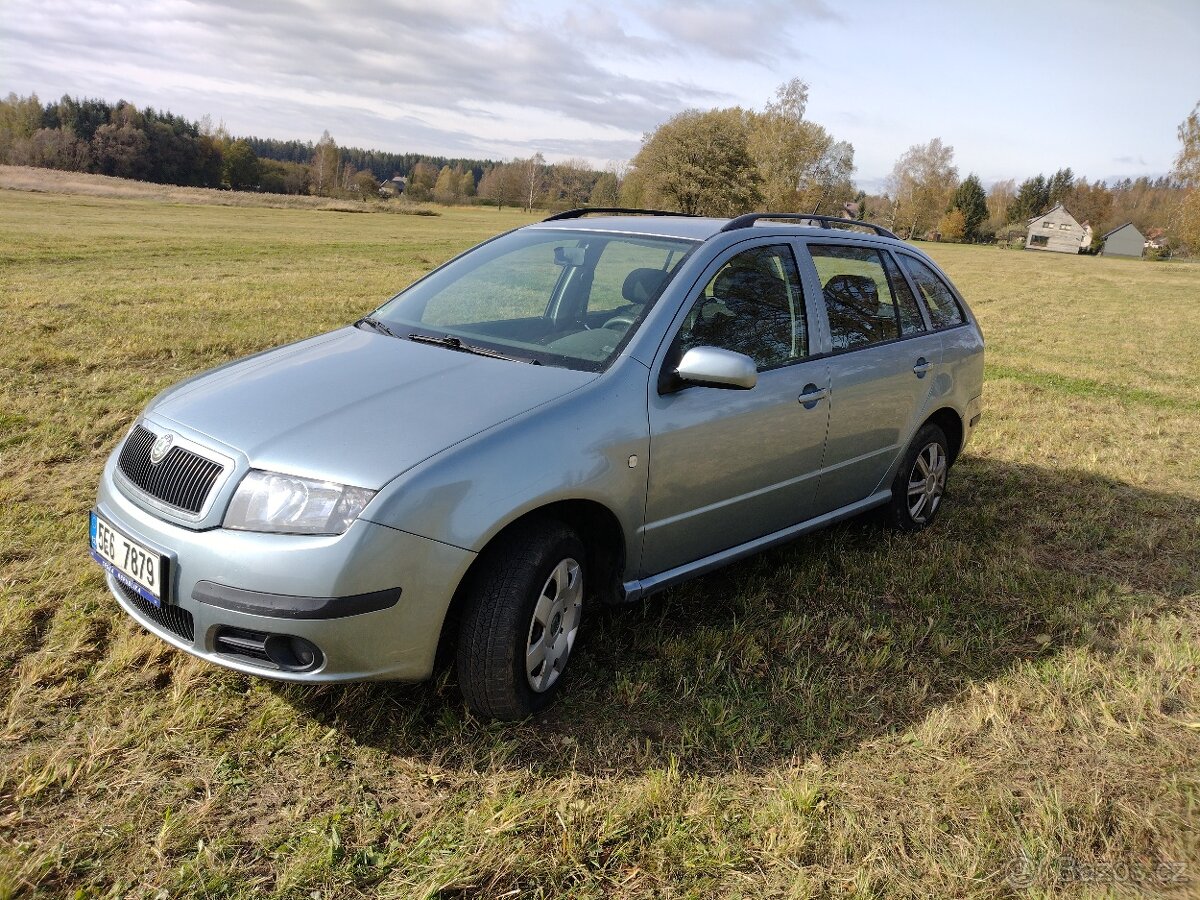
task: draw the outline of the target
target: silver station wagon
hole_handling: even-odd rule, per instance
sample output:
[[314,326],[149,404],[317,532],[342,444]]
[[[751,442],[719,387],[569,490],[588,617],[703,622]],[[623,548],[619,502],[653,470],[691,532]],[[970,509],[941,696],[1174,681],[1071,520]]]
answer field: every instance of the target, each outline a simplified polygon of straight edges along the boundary
[[222,366],[167,389],[150,403],[106,464],[90,523],[90,547],[117,602],[143,626],[178,648],[240,672],[299,682],[428,678],[440,653],[455,653],[460,687],[469,706],[482,716],[517,720],[543,707],[558,689],[591,605],[631,601],[825,525],[877,507],[900,530],[924,529],[939,512],[949,470],[980,419],[984,339],[964,300],[928,256],[876,225],[798,214],[750,214],[727,220],[608,208],[570,211],[496,237],[449,261],[353,325]]

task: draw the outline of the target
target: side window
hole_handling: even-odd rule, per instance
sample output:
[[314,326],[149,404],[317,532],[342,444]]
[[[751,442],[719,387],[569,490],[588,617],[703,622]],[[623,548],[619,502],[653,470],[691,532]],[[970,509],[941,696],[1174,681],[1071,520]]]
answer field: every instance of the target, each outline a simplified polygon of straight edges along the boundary
[[750,356],[761,370],[785,365],[808,356],[808,333],[803,297],[794,256],[787,245],[758,247],[739,253],[726,262],[695,301],[676,340],[679,354],[695,346],[711,346],[735,351]]
[[898,338],[900,333],[895,301],[880,252],[866,247],[842,245],[810,245],[809,249],[821,283],[830,326],[833,351],[854,349]]
[[886,253],[884,257],[888,277],[894,292],[900,323],[900,330],[902,337],[926,331],[926,327],[916,300],[892,254]]
[[902,263],[912,278],[926,305],[934,328],[943,328],[961,324],[966,321],[964,313],[952,293],[943,281],[929,266],[910,256],[901,255]]

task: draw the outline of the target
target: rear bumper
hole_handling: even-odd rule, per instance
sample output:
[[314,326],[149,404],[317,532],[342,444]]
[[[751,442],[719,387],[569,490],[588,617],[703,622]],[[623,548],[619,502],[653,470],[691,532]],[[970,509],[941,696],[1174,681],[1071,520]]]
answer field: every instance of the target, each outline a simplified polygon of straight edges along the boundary
[[967,404],[963,420],[963,439],[960,451],[967,446],[982,417],[982,394],[971,399]]
[[[158,519],[123,496],[113,483],[111,459],[101,483],[95,510],[130,537],[163,553],[170,560],[169,601],[160,611],[129,592],[109,573],[106,581],[117,603],[146,629],[180,649],[221,666],[249,674],[295,682],[327,682],[383,679],[422,680],[431,674],[445,612],[474,553],[360,519],[339,536],[272,535],[214,529],[195,531]],[[264,661],[222,650],[217,638],[230,630],[303,638],[321,649],[321,665],[303,672],[281,670]]]

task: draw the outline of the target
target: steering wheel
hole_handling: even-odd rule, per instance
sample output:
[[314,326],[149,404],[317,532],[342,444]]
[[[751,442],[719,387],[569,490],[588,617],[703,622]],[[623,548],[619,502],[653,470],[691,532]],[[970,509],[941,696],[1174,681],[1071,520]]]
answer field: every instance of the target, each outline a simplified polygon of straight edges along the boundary
[[619,315],[611,318],[604,322],[602,328],[617,330],[626,330],[633,325],[635,319],[631,316],[623,315]]

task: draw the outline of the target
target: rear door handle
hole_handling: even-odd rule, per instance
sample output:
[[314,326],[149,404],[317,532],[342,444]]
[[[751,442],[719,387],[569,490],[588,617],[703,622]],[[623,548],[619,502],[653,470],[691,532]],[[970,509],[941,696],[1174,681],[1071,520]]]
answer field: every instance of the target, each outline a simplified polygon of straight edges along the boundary
[[920,357],[913,367],[913,372],[920,378],[924,377],[931,365],[924,357]]
[[807,409],[811,409],[815,407],[819,401],[828,397],[829,393],[828,388],[820,388],[814,383],[809,383],[804,388],[798,399],[801,404]]

